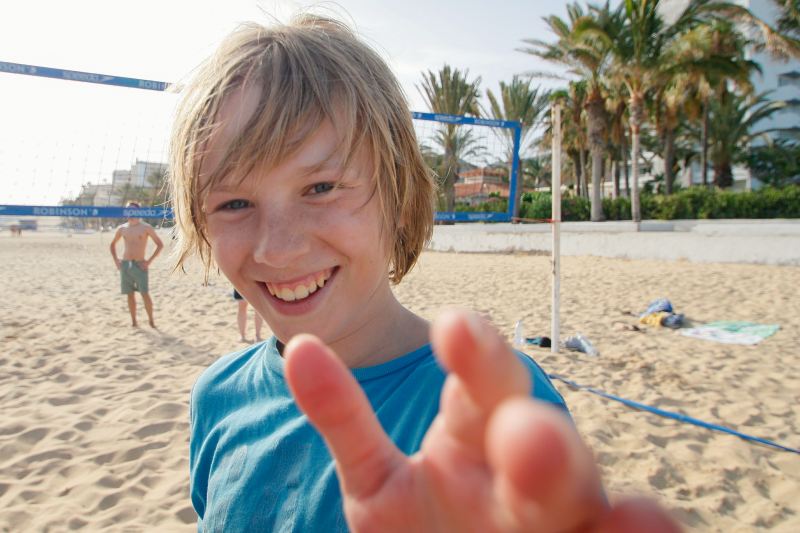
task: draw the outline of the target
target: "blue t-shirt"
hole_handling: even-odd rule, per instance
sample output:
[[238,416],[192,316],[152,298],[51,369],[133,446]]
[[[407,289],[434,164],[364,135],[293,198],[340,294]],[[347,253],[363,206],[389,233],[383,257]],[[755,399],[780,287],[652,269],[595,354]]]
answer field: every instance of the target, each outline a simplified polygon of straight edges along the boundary
[[[274,338],[226,356],[213,363],[200,377],[192,390],[190,406],[191,427],[190,448],[191,500],[199,517],[198,530],[225,533],[244,531],[327,532],[347,531],[339,486],[333,461],[323,440],[295,404],[284,377],[283,361]],[[408,455],[416,452],[439,409],[439,398],[445,375],[434,356],[430,344],[378,366],[351,370],[365,392],[384,429],[397,446]],[[532,374],[535,398],[566,408],[562,398],[539,367],[527,356],[519,354]]]

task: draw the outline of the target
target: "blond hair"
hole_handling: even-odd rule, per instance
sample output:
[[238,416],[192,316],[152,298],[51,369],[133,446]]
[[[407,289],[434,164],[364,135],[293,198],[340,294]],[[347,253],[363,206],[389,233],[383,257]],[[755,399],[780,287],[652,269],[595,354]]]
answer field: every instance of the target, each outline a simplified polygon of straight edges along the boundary
[[[181,266],[190,255],[198,253],[205,266],[207,275],[212,263],[203,205],[208,189],[223,179],[242,178],[257,166],[273,167],[289,156],[326,120],[333,122],[342,134],[340,149],[346,166],[360,149],[364,149],[371,162],[371,172],[383,216],[384,233],[390,241],[389,273],[391,281],[398,283],[413,266],[432,232],[434,188],[433,178],[420,153],[407,103],[398,82],[383,60],[340,22],[317,16],[303,15],[289,24],[267,28],[253,23],[244,25],[228,37],[185,89],[172,135],[170,163],[172,188],[172,205],[178,228],[177,266]],[[221,163],[203,181],[199,179],[208,143],[218,127],[217,118],[223,99],[245,84],[260,87],[259,101],[253,116],[230,143]]]

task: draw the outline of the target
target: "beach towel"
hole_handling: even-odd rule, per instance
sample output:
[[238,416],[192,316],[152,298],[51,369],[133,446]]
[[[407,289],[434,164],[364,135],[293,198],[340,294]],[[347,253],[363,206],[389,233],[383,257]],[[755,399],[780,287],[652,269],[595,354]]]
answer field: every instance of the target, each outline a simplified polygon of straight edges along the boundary
[[717,342],[728,344],[755,345],[778,331],[780,327],[779,325],[762,324],[740,321],[717,321],[694,328],[685,329],[681,330],[681,334],[690,337]]

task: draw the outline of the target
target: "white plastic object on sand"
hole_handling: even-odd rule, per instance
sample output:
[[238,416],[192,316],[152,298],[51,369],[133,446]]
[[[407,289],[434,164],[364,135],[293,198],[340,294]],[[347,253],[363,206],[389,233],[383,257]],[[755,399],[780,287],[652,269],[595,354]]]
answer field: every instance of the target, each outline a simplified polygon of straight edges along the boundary
[[565,347],[575,351],[579,351],[591,356],[597,356],[600,354],[597,350],[587,338],[581,334],[576,335],[565,340]]
[[521,320],[518,320],[515,326],[514,331],[513,344],[514,348],[519,349],[523,349],[525,341],[523,325]]

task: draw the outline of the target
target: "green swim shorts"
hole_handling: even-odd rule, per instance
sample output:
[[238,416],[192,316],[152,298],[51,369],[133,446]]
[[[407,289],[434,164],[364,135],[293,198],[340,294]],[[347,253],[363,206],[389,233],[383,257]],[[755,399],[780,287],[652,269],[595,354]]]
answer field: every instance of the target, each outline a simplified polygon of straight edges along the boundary
[[123,260],[120,267],[121,289],[121,294],[129,294],[135,291],[142,293],[148,293],[148,272],[144,270],[138,265],[137,261],[129,260]]

